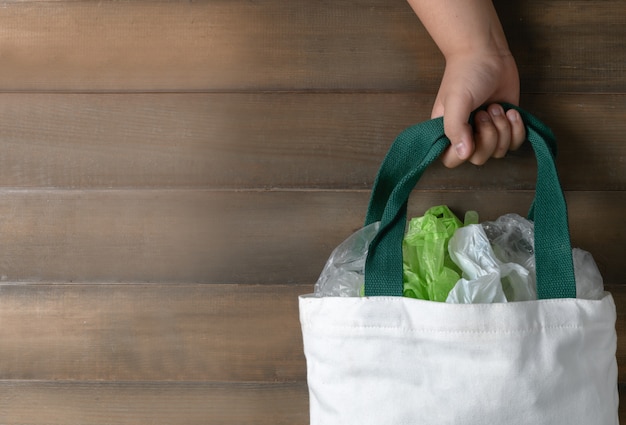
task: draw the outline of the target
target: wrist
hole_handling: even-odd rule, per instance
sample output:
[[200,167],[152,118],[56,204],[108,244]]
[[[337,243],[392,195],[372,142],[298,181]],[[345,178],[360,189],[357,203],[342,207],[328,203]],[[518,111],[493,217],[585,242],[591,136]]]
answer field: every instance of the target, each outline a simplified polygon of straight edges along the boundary
[[481,68],[486,67],[493,72],[510,68],[516,68],[515,60],[509,49],[496,49],[473,46],[470,48],[457,50],[446,52],[444,55],[446,66]]
[[470,54],[491,56],[492,55],[504,57],[510,55],[508,44],[501,24],[496,11],[491,0],[407,0],[437,45],[442,53],[447,59],[451,57]]
[[482,32],[475,32],[464,37],[460,37],[458,40],[440,45],[440,49],[446,61],[450,60],[456,57],[488,57],[505,59],[512,58],[512,54],[509,48],[507,40],[501,27],[497,24],[496,28],[487,28]]

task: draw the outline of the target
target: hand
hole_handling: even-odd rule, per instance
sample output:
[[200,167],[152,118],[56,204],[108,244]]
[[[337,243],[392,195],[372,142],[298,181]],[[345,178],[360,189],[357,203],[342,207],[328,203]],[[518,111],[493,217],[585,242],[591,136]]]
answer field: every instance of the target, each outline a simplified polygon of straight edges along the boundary
[[[508,151],[518,149],[526,138],[524,125],[518,112],[512,109],[505,113],[501,105],[494,102],[519,103],[519,78],[516,64],[510,53],[484,52],[478,54],[474,52],[465,52],[460,54],[446,58],[446,69],[432,111],[432,118],[444,116],[444,131],[453,144],[442,156],[442,162],[449,168],[455,167],[467,160],[476,165],[483,165],[490,157],[499,158],[504,157]],[[470,113],[482,105],[488,105],[487,110],[475,113],[474,128],[468,123]]]

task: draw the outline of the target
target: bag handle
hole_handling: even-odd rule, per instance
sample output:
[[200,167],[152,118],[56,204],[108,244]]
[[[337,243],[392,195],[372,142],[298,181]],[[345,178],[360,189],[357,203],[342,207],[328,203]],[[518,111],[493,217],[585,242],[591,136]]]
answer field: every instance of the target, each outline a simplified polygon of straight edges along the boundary
[[[365,296],[403,296],[402,240],[405,232],[408,197],[426,168],[440,156],[451,143],[444,133],[443,118],[436,118],[408,128],[399,135],[389,150],[381,166],[372,191],[365,224],[381,221],[380,230],[370,245],[365,267]],[[576,297],[576,289],[565,199],[560,185],[555,165],[556,141],[551,130],[530,113],[510,104],[503,104],[504,110],[515,109],[519,112],[526,127],[527,139],[531,144],[537,160],[537,176],[535,196],[528,215],[529,219],[534,220],[537,291],[539,299]]]

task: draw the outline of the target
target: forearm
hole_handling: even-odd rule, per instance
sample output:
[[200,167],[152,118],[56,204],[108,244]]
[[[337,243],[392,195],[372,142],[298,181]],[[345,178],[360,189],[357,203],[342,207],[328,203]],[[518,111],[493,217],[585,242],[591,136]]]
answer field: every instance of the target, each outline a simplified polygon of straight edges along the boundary
[[464,54],[470,52],[482,51],[504,55],[510,54],[507,42],[497,14],[491,0],[407,0],[445,57],[449,58],[454,55]]

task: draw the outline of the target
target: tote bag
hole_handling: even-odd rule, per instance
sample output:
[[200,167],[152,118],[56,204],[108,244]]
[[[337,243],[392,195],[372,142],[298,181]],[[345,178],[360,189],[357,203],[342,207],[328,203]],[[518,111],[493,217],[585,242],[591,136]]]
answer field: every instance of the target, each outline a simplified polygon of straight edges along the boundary
[[435,119],[409,128],[399,135],[382,164],[371,197],[365,224],[381,221],[379,233],[370,246],[365,269],[365,297],[345,298],[304,295],[299,298],[300,316],[307,367],[311,425],[421,425],[501,425],[614,425],[618,423],[615,304],[609,292],[600,300],[577,299],[565,202],[554,164],[555,146],[552,132],[533,116],[520,109],[537,161],[537,178],[535,198],[528,217],[535,222],[535,248],[538,300],[495,304],[448,304],[402,297],[402,239],[405,227],[408,196],[427,166],[435,160],[449,144],[443,132],[442,119]]

